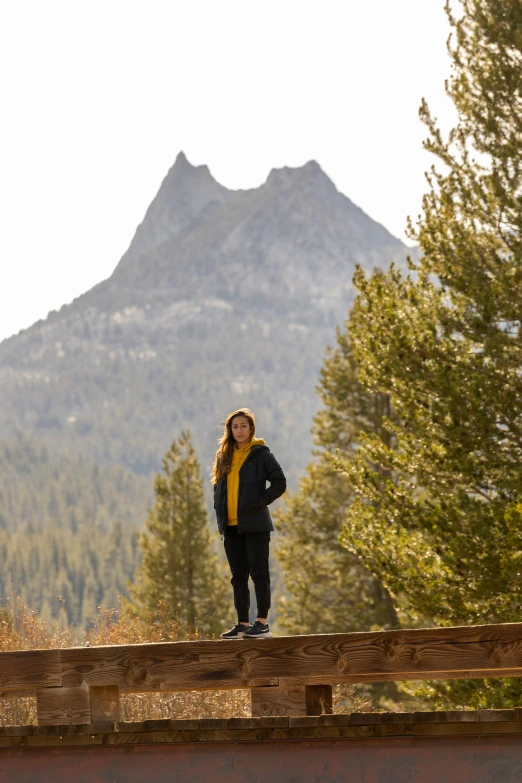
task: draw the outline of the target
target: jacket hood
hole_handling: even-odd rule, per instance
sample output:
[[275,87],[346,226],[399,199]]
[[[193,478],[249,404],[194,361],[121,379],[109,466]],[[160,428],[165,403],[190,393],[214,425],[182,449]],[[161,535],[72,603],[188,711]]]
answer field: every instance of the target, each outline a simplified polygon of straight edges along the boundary
[[265,450],[270,451],[269,447],[267,446],[263,438],[254,438],[251,443],[251,451]]
[[251,441],[245,444],[242,448],[237,450],[237,451],[241,451],[248,448],[259,447],[263,447],[268,448],[265,443],[264,439],[260,438],[256,438],[254,437]]

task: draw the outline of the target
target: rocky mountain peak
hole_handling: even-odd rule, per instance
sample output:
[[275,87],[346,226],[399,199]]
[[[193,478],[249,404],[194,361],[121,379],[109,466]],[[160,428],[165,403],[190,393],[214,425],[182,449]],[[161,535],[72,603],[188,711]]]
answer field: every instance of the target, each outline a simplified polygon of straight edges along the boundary
[[223,202],[232,192],[217,182],[211,174],[207,165],[194,166],[188,160],[185,154],[182,150],[165,177],[142,222],[137,229],[128,251],[123,257],[121,263],[130,257],[136,258],[152,251],[157,247],[194,223],[211,203]]
[[285,189],[289,187],[294,187],[301,184],[307,184],[315,188],[326,188],[332,191],[336,191],[335,185],[322,169],[320,165],[314,160],[310,160],[301,167],[285,167],[278,169],[272,169],[267,179],[266,184],[268,187]]
[[265,289],[267,297],[287,296],[284,291],[296,290],[295,277],[297,271],[308,280],[316,280],[320,259],[323,287],[328,288],[330,279],[339,301],[339,313],[346,298],[334,284],[341,274],[350,290],[354,263],[374,266],[373,249],[376,244],[394,254],[403,250],[402,244],[366,215],[339,191],[317,161],[311,160],[302,166],[273,169],[264,184],[249,190],[229,190],[214,179],[206,165],[195,166],[180,152],[143,219],[130,246],[108,283],[112,286],[143,292],[149,290],[175,291],[177,297],[189,297],[195,288],[209,296],[219,290],[224,299],[237,296],[230,280],[242,279],[241,292],[245,301],[255,301]]
[[175,162],[172,168],[179,168],[177,169],[186,168],[192,168],[190,169],[196,168],[189,162],[185,153],[182,149],[181,149],[176,157]]
[[211,183],[218,184],[213,178],[207,165],[203,165],[195,166],[189,162],[185,153],[181,150],[177,156],[175,161],[164,180],[164,184],[180,186],[178,185],[183,182],[191,182],[202,187],[205,183]]

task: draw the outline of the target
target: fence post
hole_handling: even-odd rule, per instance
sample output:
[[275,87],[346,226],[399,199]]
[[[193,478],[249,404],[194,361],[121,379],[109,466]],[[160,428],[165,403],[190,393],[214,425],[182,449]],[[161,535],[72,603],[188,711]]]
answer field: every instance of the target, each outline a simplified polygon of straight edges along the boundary
[[89,691],[86,685],[76,687],[53,687],[36,689],[37,715],[37,725],[74,725],[90,723],[90,714]]
[[74,725],[104,722],[115,722],[119,720],[119,686],[90,686],[83,685],[75,687],[60,687],[36,688],[37,716],[37,725]]
[[93,686],[89,687],[90,706],[91,723],[106,722],[116,722],[120,720],[120,707],[119,688],[116,684],[109,686]]
[[328,714],[332,713],[332,685],[309,685],[291,686],[279,685],[277,686],[267,686],[251,688],[251,713],[253,717],[264,716],[299,716]]

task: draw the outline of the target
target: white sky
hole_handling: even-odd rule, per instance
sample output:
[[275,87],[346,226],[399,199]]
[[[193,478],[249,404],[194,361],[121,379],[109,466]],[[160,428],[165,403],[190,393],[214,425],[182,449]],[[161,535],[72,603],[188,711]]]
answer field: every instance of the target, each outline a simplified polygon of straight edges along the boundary
[[444,80],[450,74],[446,43],[449,30],[441,0],[184,0],[0,0],[0,265],[0,340],[33,323],[111,274],[166,173],[182,148],[193,165],[206,163],[217,180],[231,189],[260,186],[272,167],[297,166],[315,158],[341,191],[403,240],[407,214],[417,215],[426,185],[423,173],[433,162],[421,146],[426,131],[418,119],[418,105],[424,95],[445,128],[451,124],[454,110],[444,94]]

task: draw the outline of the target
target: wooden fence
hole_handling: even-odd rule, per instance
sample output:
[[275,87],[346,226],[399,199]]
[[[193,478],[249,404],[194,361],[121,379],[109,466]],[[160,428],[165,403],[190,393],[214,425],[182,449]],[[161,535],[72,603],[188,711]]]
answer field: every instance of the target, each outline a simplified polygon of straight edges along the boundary
[[331,684],[410,680],[522,676],[522,623],[480,626],[283,637],[268,639],[203,641],[71,648],[0,653],[0,697],[7,698],[17,696],[36,696],[38,725],[66,725],[118,721],[120,692],[251,689],[252,716],[317,715],[332,712]]

